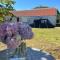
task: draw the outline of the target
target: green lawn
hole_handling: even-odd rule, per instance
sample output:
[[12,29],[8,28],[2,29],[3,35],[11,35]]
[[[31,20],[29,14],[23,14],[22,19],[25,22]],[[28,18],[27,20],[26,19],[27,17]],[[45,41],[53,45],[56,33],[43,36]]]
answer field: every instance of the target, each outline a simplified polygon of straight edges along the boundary
[[26,41],[27,46],[38,48],[43,49],[41,50],[45,50],[51,53],[56,59],[59,58],[60,58],[60,28],[42,28],[44,29],[38,28],[32,28],[33,32],[34,32],[34,36],[33,39]]

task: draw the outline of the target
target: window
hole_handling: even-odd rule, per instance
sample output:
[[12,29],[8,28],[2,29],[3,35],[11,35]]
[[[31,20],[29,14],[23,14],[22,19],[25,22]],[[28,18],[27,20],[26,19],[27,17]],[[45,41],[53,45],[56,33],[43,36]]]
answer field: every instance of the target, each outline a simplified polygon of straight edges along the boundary
[[46,23],[48,21],[46,20],[41,20],[41,23]]
[[19,22],[19,17],[17,17],[17,22]]

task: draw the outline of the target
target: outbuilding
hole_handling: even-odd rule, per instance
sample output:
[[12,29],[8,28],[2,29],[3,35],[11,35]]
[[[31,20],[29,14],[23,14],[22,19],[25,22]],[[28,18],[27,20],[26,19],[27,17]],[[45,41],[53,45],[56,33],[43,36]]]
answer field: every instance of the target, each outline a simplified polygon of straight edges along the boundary
[[[19,11],[10,11],[10,13],[12,13],[15,17],[12,18],[13,23],[15,21],[17,21],[18,20],[28,24],[33,27],[39,28],[38,27],[44,28],[47,27],[55,27],[56,26],[57,14],[57,9],[55,8],[40,8],[38,9],[27,10]],[[17,16],[17,20],[16,19]]]

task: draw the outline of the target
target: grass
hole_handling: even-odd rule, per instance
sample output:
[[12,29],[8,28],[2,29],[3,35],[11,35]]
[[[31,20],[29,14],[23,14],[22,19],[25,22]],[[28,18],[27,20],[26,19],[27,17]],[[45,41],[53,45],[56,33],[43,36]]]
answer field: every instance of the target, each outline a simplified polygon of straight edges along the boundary
[[60,59],[60,28],[53,28],[47,29],[49,28],[42,28],[44,29],[40,28],[32,28],[33,32],[34,32],[34,36],[33,39],[29,40],[26,41],[26,45],[29,47],[32,47],[39,48],[48,52],[52,54],[56,59]]

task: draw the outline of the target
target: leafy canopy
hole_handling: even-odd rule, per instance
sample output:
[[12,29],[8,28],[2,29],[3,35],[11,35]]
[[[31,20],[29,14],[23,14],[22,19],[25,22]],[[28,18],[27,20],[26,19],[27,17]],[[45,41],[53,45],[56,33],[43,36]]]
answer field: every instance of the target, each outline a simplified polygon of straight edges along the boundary
[[14,10],[13,6],[15,3],[15,1],[13,0],[0,0],[0,16],[1,14],[0,19],[1,17],[0,21],[3,21],[4,16],[9,15],[9,11]]

